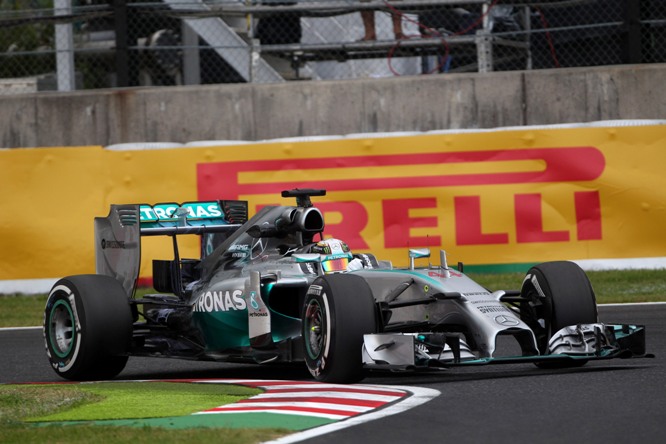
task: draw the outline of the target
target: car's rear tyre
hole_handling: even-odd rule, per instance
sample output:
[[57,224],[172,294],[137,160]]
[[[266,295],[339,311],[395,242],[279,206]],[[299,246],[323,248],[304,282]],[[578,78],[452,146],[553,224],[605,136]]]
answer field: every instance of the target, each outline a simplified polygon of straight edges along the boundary
[[362,357],[363,335],[376,332],[375,304],[372,292],[365,280],[359,276],[347,274],[335,274],[319,278],[309,287],[302,312],[302,317],[305,361],[311,374],[319,381],[335,383],[351,383],[360,381],[364,376]]
[[[554,333],[567,326],[598,322],[596,299],[592,286],[585,272],[576,263],[565,261],[543,263],[533,267],[529,270],[523,282],[520,295],[527,301],[520,304],[520,317],[535,333],[540,354],[548,354],[548,342]],[[572,360],[570,361],[547,361],[536,364],[541,367],[567,367],[584,365],[587,360]]]
[[64,378],[72,380],[96,380],[113,378],[123,370],[128,360],[127,353],[132,334],[132,316],[128,299],[121,284],[110,276],[94,275],[80,275],[60,279],[53,287],[48,297],[45,310],[43,328],[47,356],[55,372]]

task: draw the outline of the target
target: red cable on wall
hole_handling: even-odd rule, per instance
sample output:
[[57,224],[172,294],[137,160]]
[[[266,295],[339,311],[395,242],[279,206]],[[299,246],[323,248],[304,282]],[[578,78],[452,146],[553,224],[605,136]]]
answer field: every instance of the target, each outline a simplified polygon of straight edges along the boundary
[[557,57],[552,37],[549,31],[549,26],[545,16],[543,12],[540,8],[535,6],[535,8],[539,15],[543,27],[546,31],[545,33],[555,68],[560,68],[561,66]]
[[[444,48],[444,55],[441,62],[432,70],[426,74],[431,74],[438,71],[446,62],[449,56],[450,49],[445,37],[437,30],[426,26],[408,17],[403,13],[385,1],[385,5],[391,12],[391,13],[400,15],[405,20],[415,24],[420,28],[427,30],[431,34],[441,38],[442,44]],[[466,28],[455,33],[451,34],[451,36],[459,36],[465,34],[479,26],[488,15],[499,0],[493,0],[490,4],[486,12],[482,14],[479,18]],[[402,76],[393,67],[391,62],[396,50],[401,46],[401,40],[398,40],[394,46],[388,51],[387,60],[390,71],[396,76]],[[407,38],[411,38],[411,36],[404,35]]]

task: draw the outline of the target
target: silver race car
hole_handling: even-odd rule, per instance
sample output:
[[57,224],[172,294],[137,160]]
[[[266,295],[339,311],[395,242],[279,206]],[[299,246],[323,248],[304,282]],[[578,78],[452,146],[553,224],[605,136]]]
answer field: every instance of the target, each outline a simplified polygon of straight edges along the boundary
[[[599,323],[594,292],[585,273],[573,262],[548,262],[533,267],[527,273],[520,290],[489,290],[463,274],[463,264],[449,268],[445,252],[439,252],[439,265],[431,266],[429,249],[409,250],[409,267],[399,269],[369,253],[355,255],[342,240],[324,238],[325,223],[321,212],[312,204],[311,197],[325,195],[325,190],[298,189],[283,192],[281,196],[296,198],[296,206],[265,206],[248,220],[248,202],[235,200],[144,205],[112,205],[108,216],[95,218],[96,274],[65,277],[55,284],[48,297],[44,318],[44,335],[48,359],[58,375],[71,380],[108,379],[122,372],[130,355],[224,361],[270,363],[304,361],[313,377],[320,381],[349,383],[361,380],[367,370],[412,371],[485,364],[531,362],[542,367],[574,367],[592,360],[645,356],[645,328],[638,325],[611,325]],[[147,236],[169,237],[173,246],[173,258],[153,261],[153,293],[138,297],[136,291],[141,255],[141,239]],[[200,258],[180,258],[178,239],[186,234],[201,236]],[[515,346],[507,354],[496,345],[508,337]]]

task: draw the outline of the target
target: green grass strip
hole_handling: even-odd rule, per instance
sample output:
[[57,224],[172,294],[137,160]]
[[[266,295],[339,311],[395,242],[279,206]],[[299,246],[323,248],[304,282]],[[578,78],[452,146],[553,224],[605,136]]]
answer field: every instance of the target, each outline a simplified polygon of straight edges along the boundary
[[[587,271],[586,273],[596,294],[597,304],[616,303],[661,302],[666,301],[666,269],[642,269],[637,270]],[[498,290],[520,290],[525,273],[521,272],[503,273],[481,273],[469,270],[465,267],[467,275],[480,284],[493,291]]]
[[[239,421],[237,415],[191,415],[191,413],[251,396],[261,391],[256,389],[226,384],[203,384],[148,382],[119,382],[117,383],[33,385],[0,385],[0,444],[21,442],[30,443],[58,442],[72,444],[87,444],[102,437],[105,444],[117,444],[124,443],[141,444],[194,442],[202,444],[223,442],[227,444],[251,444],[275,439],[288,433],[289,424],[283,420]],[[123,400],[144,396],[140,403],[120,405],[123,417],[163,414],[182,414],[184,405],[176,392],[187,393],[194,399],[198,399],[206,403],[186,408],[186,416],[105,421],[78,422],[74,421],[38,422],[25,423],[25,418],[39,420],[62,417],[69,418],[97,417],[95,404],[116,403],[111,399],[118,393]],[[212,416],[218,417],[229,416],[229,421],[216,420],[206,424],[198,422]],[[123,422],[131,422],[141,427],[119,427]],[[187,424],[187,417],[197,417],[194,422]],[[157,393],[157,400],[152,399],[153,390]],[[232,425],[232,419],[236,417],[236,424]],[[163,398],[170,393],[175,396]]]
[[26,421],[37,422],[70,421],[91,421],[95,420],[173,417],[187,415],[247,398],[261,392],[259,389],[225,384],[152,382],[110,382],[108,383],[78,384],[75,389],[86,393],[96,402],[75,405],[63,411],[46,415],[30,417]]
[[254,428],[217,428],[206,427],[186,429],[179,429],[155,427],[124,427],[91,425],[69,426],[54,425],[42,427],[10,424],[2,427],[0,434],[0,444],[33,443],[48,443],[89,444],[93,442],[102,442],[106,444],[180,444],[185,443],[208,444],[256,444],[276,439],[289,433],[289,431],[282,429]]

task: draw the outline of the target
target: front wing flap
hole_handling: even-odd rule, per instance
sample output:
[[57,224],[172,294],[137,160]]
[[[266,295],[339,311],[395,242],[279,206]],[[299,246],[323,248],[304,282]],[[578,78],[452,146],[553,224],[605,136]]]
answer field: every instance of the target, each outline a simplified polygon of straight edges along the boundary
[[475,365],[549,362],[555,365],[560,364],[566,366],[567,362],[623,358],[653,357],[645,353],[645,327],[641,325],[595,323],[569,326],[557,332],[549,341],[549,353],[543,355],[478,357],[465,342],[461,334],[437,333],[385,333],[364,335],[364,341],[362,354],[364,367],[371,369],[412,370]]

